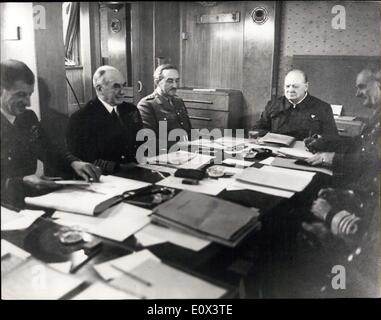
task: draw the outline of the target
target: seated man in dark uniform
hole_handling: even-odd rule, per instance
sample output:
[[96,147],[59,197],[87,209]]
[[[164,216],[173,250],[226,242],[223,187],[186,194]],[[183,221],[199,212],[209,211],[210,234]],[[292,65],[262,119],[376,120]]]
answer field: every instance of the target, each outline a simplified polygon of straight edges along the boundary
[[[312,211],[317,220],[310,223],[304,223],[303,228],[318,238],[326,250],[325,256],[331,255],[335,264],[342,264],[346,267],[348,281],[351,281],[352,296],[373,297],[381,295],[379,277],[381,270],[380,241],[380,212],[379,193],[380,183],[379,178],[380,170],[379,149],[381,94],[380,68],[366,68],[359,73],[356,80],[357,96],[364,99],[363,106],[373,109],[373,115],[361,136],[354,138],[346,153],[334,152],[320,152],[306,161],[314,165],[322,165],[333,168],[334,173],[342,173],[342,178],[335,184],[339,187],[321,190],[313,206]],[[320,149],[324,148],[324,144],[317,140],[315,143],[320,145]],[[350,205],[355,199],[357,206]]]
[[[158,66],[154,73],[154,81],[156,88],[153,93],[143,98],[138,104],[138,108],[142,116],[144,128],[153,130],[157,139],[167,139],[169,132],[174,129],[183,129],[186,133],[188,138],[190,139],[191,129],[191,123],[184,103],[182,99],[175,94],[179,83],[179,74],[176,68],[169,64],[165,64]],[[167,126],[167,137],[159,137],[159,123],[165,123]],[[167,144],[170,146],[171,142]]]
[[68,168],[72,168],[76,174],[84,179],[98,181],[100,174],[100,170],[91,164],[83,162],[68,152],[51,143],[42,128],[34,112],[26,109],[31,105],[30,98],[34,90],[35,77],[32,71],[22,62],[15,60],[8,60],[1,63],[0,67],[1,79],[1,172],[1,199],[2,205],[20,208],[25,207],[24,197],[36,195],[59,188],[59,185],[45,177],[36,175],[37,165],[37,159],[49,164],[66,173]]
[[294,137],[298,140],[303,140],[313,135],[330,136],[337,136],[338,134],[331,107],[329,104],[313,96],[308,93],[308,80],[306,74],[300,70],[292,70],[286,75],[284,83],[284,96],[268,102],[262,114],[260,119],[256,124],[253,129],[259,131],[259,136],[262,136],[268,132],[289,135]]
[[93,85],[96,91],[97,97],[86,104],[84,108],[74,113],[70,118],[67,135],[67,141],[69,149],[74,155],[82,158],[99,166],[104,174],[114,173],[119,170],[120,165],[135,161],[135,155],[139,144],[136,140],[136,134],[142,127],[142,122],[141,117],[135,105],[125,102],[125,94],[126,82],[122,74],[116,68],[109,66],[102,66],[95,71],[93,78]]

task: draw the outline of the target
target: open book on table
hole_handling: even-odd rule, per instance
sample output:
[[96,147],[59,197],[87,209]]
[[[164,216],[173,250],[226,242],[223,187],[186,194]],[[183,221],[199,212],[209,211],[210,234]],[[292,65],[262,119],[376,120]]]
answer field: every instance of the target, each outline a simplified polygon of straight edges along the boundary
[[66,187],[41,196],[33,197],[26,197],[25,202],[30,205],[46,208],[69,212],[78,213],[86,215],[96,215],[102,212],[106,209],[122,201],[123,199],[122,195],[124,192],[142,188],[149,186],[151,184],[135,180],[122,178],[114,176],[101,176],[99,183],[93,183],[88,186],[79,187],[75,186]]

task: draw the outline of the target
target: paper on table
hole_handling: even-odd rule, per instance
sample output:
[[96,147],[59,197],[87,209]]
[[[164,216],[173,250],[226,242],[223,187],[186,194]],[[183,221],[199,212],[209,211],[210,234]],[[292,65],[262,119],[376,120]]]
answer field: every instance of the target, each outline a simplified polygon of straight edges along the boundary
[[[45,300],[52,299],[57,300],[73,290],[83,283],[83,281],[72,275],[67,275],[52,268],[48,265],[31,257],[6,274],[2,279],[2,299],[16,300],[20,299],[27,300]],[[39,279],[35,276],[43,276]]]
[[331,104],[332,111],[334,116],[340,116],[342,112],[343,106],[344,105],[341,105]]
[[288,157],[290,157],[304,160],[313,156],[314,156],[314,154],[306,150],[307,149],[291,148],[282,147],[277,151],[280,153]]
[[210,162],[210,160],[214,158],[213,156],[196,153],[193,153],[181,150],[175,152],[171,152],[167,154],[163,154],[153,157],[146,159],[148,164],[166,165],[177,168],[192,169],[198,169],[206,164]]
[[150,222],[148,215],[152,212],[149,210],[125,203],[119,203],[119,204],[108,209],[96,217],[85,216],[64,212],[55,212],[52,217],[55,218],[59,218],[55,222],[62,225],[69,226],[80,226],[88,232],[103,237],[117,241],[123,241],[138,230],[140,229]]
[[99,204],[108,200],[114,196],[122,194],[123,192],[148,186],[151,184],[135,180],[122,178],[113,176],[102,176],[99,183],[92,183],[90,186],[81,188],[75,187],[70,187],[58,190],[42,196],[25,198],[26,203],[33,205],[51,208],[58,210],[71,212],[89,215],[93,215],[95,209]]
[[137,167],[139,167],[150,170],[162,172],[168,173],[173,175],[177,169],[176,168],[172,168],[158,165],[144,164],[138,164]]
[[149,259],[141,263],[129,272],[139,278],[151,284],[150,285],[144,284],[140,281],[138,281],[132,277],[128,277],[124,275],[113,280],[111,284],[123,289],[124,288],[133,292],[138,296],[145,297],[149,299],[188,299],[192,298],[205,299],[209,298],[212,299],[220,298],[226,293],[225,289],[174,268],[155,260]]
[[200,148],[213,149],[211,148],[218,150],[224,150],[226,147],[218,143],[214,142],[214,140],[207,139],[205,138],[201,138],[201,139],[189,141],[187,144],[187,145],[200,147]]
[[269,166],[263,166],[263,167],[258,170],[274,173],[285,174],[287,174],[292,175],[304,178],[308,181],[310,182],[315,175],[315,173],[313,172],[309,172],[284,168]]
[[354,116],[334,116],[335,119],[345,121],[353,121],[358,117]]
[[246,161],[237,159],[233,159],[230,158],[223,160],[222,164],[233,165],[239,167],[249,167],[255,163],[248,161]]
[[271,165],[272,163],[275,158],[276,157],[269,157],[259,162],[260,164],[267,165]]
[[122,272],[116,269],[113,265],[115,265],[123,270],[127,271],[133,268],[148,259],[153,259],[159,261],[161,260],[158,258],[148,250],[146,249],[133,253],[114,259],[95,265],[94,268],[97,272],[103,279],[107,281],[111,279],[115,278],[123,274]]
[[20,258],[25,259],[26,259],[31,256],[31,254],[22,249],[15,245],[7,241],[8,240],[1,239],[1,256],[3,256],[7,254],[8,253],[12,254]]
[[255,185],[263,186],[267,187],[280,189],[290,191],[299,192],[303,190],[311,181],[315,173],[281,168],[269,166],[264,166],[260,169],[254,168],[247,168],[243,171],[241,175],[237,176],[236,179],[242,182],[251,183]]
[[246,190],[245,189],[263,193],[281,197],[286,198],[291,198],[294,194],[294,192],[285,190],[281,190],[276,188],[267,187],[239,181],[234,181],[231,185],[226,188],[227,191],[244,190]]
[[180,165],[179,168],[186,169],[198,169],[202,167],[207,164],[209,164],[211,160],[215,158],[214,156],[202,154],[203,153],[197,153],[196,156],[189,161],[185,163]]
[[71,268],[72,264],[72,261],[66,261],[68,262],[56,263],[49,263],[48,265],[55,269],[64,273],[70,273]]
[[214,142],[227,147],[232,147],[242,145],[246,143],[246,140],[243,138],[230,137],[226,136],[227,137],[222,137],[218,139],[214,140],[216,141]]
[[331,176],[333,175],[333,171],[331,169],[313,166],[303,165],[301,165],[294,163],[298,160],[292,159],[282,158],[276,157],[272,163],[272,166],[279,167],[288,168],[298,170],[308,171],[315,172],[320,172]]
[[194,251],[198,251],[202,249],[212,242],[204,239],[203,239],[175,230],[165,227],[153,224],[149,224],[135,234],[135,236],[140,243],[144,246],[147,246],[168,241],[172,243],[189,249]]
[[19,211],[21,212],[12,211],[8,209],[1,207],[1,231],[12,230],[16,230],[25,229],[29,227],[34,221],[45,213],[44,211],[25,210]]
[[208,88],[193,88],[193,91],[208,92],[214,92],[217,90],[213,88],[214,89]]
[[72,300],[105,300],[110,299],[114,300],[129,299],[137,299],[137,297],[130,294],[121,290],[115,288],[105,283],[99,281],[91,285],[73,298]]
[[201,193],[212,195],[217,195],[223,190],[230,184],[232,183],[233,179],[231,178],[225,178],[213,179],[205,178],[199,181],[199,185],[190,185],[182,183],[183,178],[173,177],[175,176],[170,176],[156,183],[158,185],[175,188],[184,190],[188,190]]

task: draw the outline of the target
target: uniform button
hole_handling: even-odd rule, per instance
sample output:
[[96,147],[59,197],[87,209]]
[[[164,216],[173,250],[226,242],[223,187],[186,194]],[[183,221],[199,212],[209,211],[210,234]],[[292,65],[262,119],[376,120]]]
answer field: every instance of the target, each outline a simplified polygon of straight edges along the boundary
[[180,115],[179,111],[177,114],[178,115]]
[[364,135],[361,135],[362,140],[364,137]]
[[185,123],[181,122],[179,123],[182,125]]
[[374,145],[374,142],[372,140],[371,145]]
[[168,119],[166,118],[162,119],[166,121]]
[[123,155],[122,154],[121,159],[125,159],[125,156]]
[[362,148],[361,151],[364,152],[365,150],[365,148]]
[[8,160],[11,161],[12,159],[12,157],[8,157]]
[[374,196],[374,192],[372,192],[369,194],[373,197]]

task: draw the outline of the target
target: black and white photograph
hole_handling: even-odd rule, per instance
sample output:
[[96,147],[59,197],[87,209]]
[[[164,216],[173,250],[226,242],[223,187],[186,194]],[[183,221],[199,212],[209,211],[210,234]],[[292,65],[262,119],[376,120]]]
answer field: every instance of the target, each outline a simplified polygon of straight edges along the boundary
[[114,2],[4,2],[0,4],[1,208],[1,300],[115,300],[129,304],[145,302],[135,319],[197,319],[208,315],[212,318],[231,319],[239,313],[234,302],[309,299],[316,301],[381,297],[380,147],[381,71],[381,1],[118,1]]

